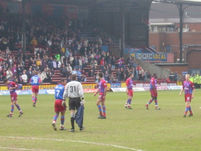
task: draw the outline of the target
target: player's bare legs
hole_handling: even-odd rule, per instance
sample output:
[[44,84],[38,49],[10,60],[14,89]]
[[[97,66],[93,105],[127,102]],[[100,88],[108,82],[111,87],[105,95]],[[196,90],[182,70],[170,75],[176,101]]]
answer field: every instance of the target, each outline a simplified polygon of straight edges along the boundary
[[103,96],[99,96],[99,97],[96,104],[97,104],[97,105],[99,112],[100,116],[97,118],[102,119],[106,119],[106,112],[105,101],[105,97]]
[[55,117],[54,115],[52,125],[54,130],[56,131],[57,130],[56,125],[57,118],[59,117],[59,112],[56,112]]
[[101,99],[99,97],[96,103],[96,104],[98,108],[100,117],[99,115],[100,118],[102,115],[102,109],[100,103],[101,105]]
[[65,130],[64,126],[65,118],[65,111],[61,112],[61,120],[60,118],[61,121],[60,130]]
[[[61,112],[61,120],[60,130],[65,130],[64,126],[65,118],[65,111]],[[59,114],[60,112],[56,112],[55,117],[54,115],[52,125],[54,130],[56,131],[57,130],[56,126],[56,122],[59,116]]]
[[147,111],[149,109],[149,105],[153,102],[154,98],[153,95],[152,98],[148,101],[150,102],[147,102],[146,106],[145,104]]
[[147,102],[146,106],[145,104],[147,111],[149,108],[149,106],[154,100],[155,104],[155,108],[156,110],[160,110],[159,106],[158,105],[157,97],[153,96],[152,97],[149,101],[150,102]]
[[14,110],[14,106],[16,106],[20,114],[19,113],[19,117],[21,117],[23,113],[18,103],[17,104],[17,100],[13,100],[13,99],[12,97],[11,104],[11,110],[8,116],[7,114],[7,117],[12,117],[13,115]]
[[10,113],[6,116],[8,117],[12,117],[13,116],[14,108],[14,104],[12,100],[11,102],[11,108]]
[[131,104],[133,96],[129,95],[128,94],[128,99],[126,103],[125,104],[125,108],[131,109]]
[[189,110],[190,114],[189,115],[190,117],[194,115],[193,114],[191,108],[191,103],[192,102],[188,101],[185,103],[185,107],[186,107],[184,114],[184,116],[185,118]]
[[21,117],[23,113],[23,112],[18,103],[17,101],[18,100],[14,101],[14,104],[17,108],[19,112],[19,117]]
[[155,106],[155,110],[160,110],[159,105],[158,107],[158,102],[157,97],[154,98]]
[[106,119],[106,109],[105,104],[105,100],[104,98],[101,102],[102,108],[102,113],[103,119]]
[[36,105],[37,99],[37,93],[32,93],[32,97],[33,107],[37,106]]

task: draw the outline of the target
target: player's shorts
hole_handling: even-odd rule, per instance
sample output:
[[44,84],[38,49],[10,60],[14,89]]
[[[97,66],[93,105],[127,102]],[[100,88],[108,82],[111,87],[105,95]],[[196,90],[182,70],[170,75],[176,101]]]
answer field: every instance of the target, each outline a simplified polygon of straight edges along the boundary
[[17,93],[16,92],[11,94],[10,93],[11,100],[12,102],[17,101]]
[[150,90],[151,97],[152,97],[156,98],[157,96],[157,91],[155,90]]
[[133,97],[133,90],[132,89],[128,89],[127,94],[129,96]]
[[32,87],[32,92],[34,93],[38,93],[39,91],[39,86],[35,85],[33,86]]
[[64,100],[55,100],[54,109],[55,107],[55,112],[64,112],[66,109],[66,107],[62,106],[62,101]]
[[80,105],[81,100],[79,96],[78,98],[69,98],[69,110],[76,110],[74,109],[78,110],[78,108],[79,108],[81,104]]
[[185,94],[185,102],[191,102],[192,98],[192,94]]
[[100,93],[98,98],[99,100],[104,102],[105,100],[105,95],[101,93]]

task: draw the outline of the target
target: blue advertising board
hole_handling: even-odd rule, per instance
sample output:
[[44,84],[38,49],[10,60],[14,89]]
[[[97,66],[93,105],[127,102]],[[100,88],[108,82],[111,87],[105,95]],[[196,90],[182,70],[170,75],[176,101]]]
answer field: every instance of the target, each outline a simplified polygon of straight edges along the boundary
[[135,58],[143,61],[155,61],[166,62],[167,60],[167,53],[136,53],[135,56]]
[[121,88],[121,83],[111,83],[111,88]]

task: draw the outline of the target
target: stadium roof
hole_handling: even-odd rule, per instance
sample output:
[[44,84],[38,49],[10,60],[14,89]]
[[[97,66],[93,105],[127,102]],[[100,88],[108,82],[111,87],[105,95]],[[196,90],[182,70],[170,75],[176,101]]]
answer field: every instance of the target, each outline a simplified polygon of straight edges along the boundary
[[180,3],[190,5],[201,5],[201,0],[153,0],[154,2],[158,2],[171,3],[176,4]]
[[[150,18],[153,19],[157,19],[162,18],[166,19],[171,18],[179,18],[179,14],[178,9],[176,6],[169,3],[153,3],[151,6],[150,14]],[[185,18],[193,19],[194,18],[200,19],[201,17],[201,7],[199,6],[198,6],[192,5],[194,6],[185,7],[185,9],[184,14]]]

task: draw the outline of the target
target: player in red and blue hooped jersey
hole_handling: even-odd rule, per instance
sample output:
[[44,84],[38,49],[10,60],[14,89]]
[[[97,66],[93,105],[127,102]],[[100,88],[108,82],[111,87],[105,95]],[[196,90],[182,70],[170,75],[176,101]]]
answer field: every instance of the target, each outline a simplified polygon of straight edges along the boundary
[[64,100],[63,97],[64,92],[65,88],[66,81],[62,79],[55,88],[55,98],[54,109],[56,114],[53,118],[52,127],[53,125],[54,130],[57,130],[56,125],[56,121],[59,115],[60,112],[61,114],[61,121],[60,130],[65,130],[64,126],[65,118],[66,105]]
[[131,73],[130,72],[129,76],[126,81],[127,90],[126,90],[128,98],[127,102],[125,104],[125,108],[129,109],[133,109],[131,107],[131,104],[133,96],[133,82],[132,77],[133,79],[133,74]]
[[187,74],[185,76],[185,81],[183,83],[182,90],[181,88],[180,95],[183,93],[184,90],[185,98],[185,105],[186,109],[185,107],[184,117],[186,117],[186,116],[189,110],[189,113],[190,111],[189,117],[192,116],[193,116],[192,110],[191,107],[191,101],[194,96],[193,97],[194,89],[194,84],[189,80],[190,76],[191,75]]
[[106,98],[107,84],[105,80],[104,81],[103,73],[99,73],[99,80],[98,89],[96,93],[95,92],[94,96],[99,93],[99,98],[98,96],[97,104],[96,102],[99,112],[100,116],[97,118],[102,119],[106,119],[106,113],[105,98],[106,100],[105,96]]
[[41,80],[39,76],[36,74],[38,74],[36,70],[34,73],[34,77],[33,75],[30,80],[30,84],[32,85],[32,97],[33,107],[37,106],[36,105],[38,92],[39,92],[39,86],[41,82]]
[[21,117],[23,113],[22,108],[21,110],[20,106],[17,101],[17,95],[16,91],[18,87],[17,83],[13,81],[6,80],[6,82],[9,92],[10,90],[11,104],[11,110],[9,114],[8,113],[7,117],[12,117],[13,115],[14,109],[14,105],[16,106],[20,114],[19,113],[19,117]]
[[158,108],[158,104],[157,95],[158,97],[157,92],[157,81],[155,73],[151,78],[150,83],[150,89],[151,99],[149,101],[146,105],[146,109],[148,110],[148,107],[154,100],[155,104],[155,108],[156,110],[160,110],[159,106]]

